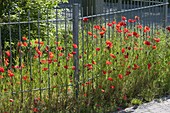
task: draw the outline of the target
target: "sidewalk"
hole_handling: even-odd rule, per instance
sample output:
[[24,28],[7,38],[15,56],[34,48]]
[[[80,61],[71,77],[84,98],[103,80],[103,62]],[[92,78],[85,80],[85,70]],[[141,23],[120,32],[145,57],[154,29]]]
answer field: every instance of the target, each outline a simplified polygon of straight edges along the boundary
[[170,113],[170,96],[166,96],[168,97],[162,97],[164,98],[154,100],[148,103],[143,104],[135,108],[136,107],[127,108],[124,110],[117,112],[114,113],[161,113],[159,112],[164,113]]

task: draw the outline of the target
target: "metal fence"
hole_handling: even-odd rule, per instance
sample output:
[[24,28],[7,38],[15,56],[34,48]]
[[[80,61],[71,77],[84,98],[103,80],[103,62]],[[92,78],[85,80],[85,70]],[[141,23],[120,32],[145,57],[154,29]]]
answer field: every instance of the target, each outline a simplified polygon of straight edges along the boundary
[[[19,17],[17,22],[12,22],[10,19],[11,15],[9,11],[9,22],[5,23],[0,23],[0,66],[9,71],[5,73],[11,76],[10,74],[15,73],[14,77],[5,77],[1,83],[0,90],[8,89],[7,91],[3,91],[0,95],[5,95],[7,92],[11,94],[14,99],[16,94],[21,94],[20,99],[23,103],[26,98],[29,99],[36,96],[42,98],[48,95],[48,98],[55,99],[55,92],[57,92],[58,100],[63,101],[61,93],[65,93],[66,97],[70,95],[70,91],[66,90],[69,88],[73,91],[73,94],[77,99],[80,92],[86,90],[80,87],[80,85],[88,84],[95,79],[97,84],[97,78],[101,76],[103,66],[98,68],[98,74],[91,71],[93,61],[100,62],[100,60],[95,57],[98,53],[94,51],[98,48],[105,48],[101,45],[108,39],[112,39],[112,36],[119,35],[112,25],[116,22],[121,21],[122,16],[126,16],[125,24],[132,29],[135,29],[134,23],[140,24],[144,26],[149,26],[152,28],[167,27],[167,12],[168,4],[167,0],[120,0],[112,2],[104,3],[102,9],[94,15],[93,12],[94,6],[91,6],[91,13],[87,11],[85,17],[83,16],[85,13],[80,4],[73,4],[71,8],[66,7],[62,8],[48,9],[46,15],[46,20],[41,20],[41,11],[37,15],[37,20],[33,21],[30,16],[30,12],[28,11],[27,20],[21,22]],[[95,35],[98,31],[93,26],[105,27],[107,30],[104,35]],[[30,96],[26,97],[26,92],[31,92]],[[95,40],[90,37],[102,37]],[[112,27],[108,27],[111,22]],[[23,36],[28,38],[24,40]],[[48,91],[46,94],[43,90]],[[134,20],[136,22],[128,22]],[[47,15],[53,15],[50,17]],[[37,93],[33,93],[34,90]],[[67,105],[67,100],[65,104]]]

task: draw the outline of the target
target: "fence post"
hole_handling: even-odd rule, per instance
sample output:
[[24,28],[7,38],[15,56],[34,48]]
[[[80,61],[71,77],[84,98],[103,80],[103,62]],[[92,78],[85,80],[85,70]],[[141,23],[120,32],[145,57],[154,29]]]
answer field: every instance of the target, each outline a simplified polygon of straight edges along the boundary
[[[121,11],[122,9],[122,0],[118,0],[118,2],[117,11]],[[121,21],[121,17],[122,13],[118,13],[117,16],[117,20],[115,21]]]
[[78,46],[77,48],[73,48],[73,51],[77,53],[75,54],[74,55],[74,62],[75,70],[74,75],[76,92],[75,91],[76,95],[76,98],[78,98],[79,88],[79,48],[78,50],[79,46],[78,38],[79,24],[79,4],[75,3],[74,5],[73,3],[73,43],[77,45]]
[[2,46],[1,33],[1,26],[0,29],[0,67],[3,63],[2,62]]
[[[163,28],[166,28],[167,21],[168,11],[168,4],[164,5],[163,9],[164,7],[164,17],[162,18],[164,18],[163,22],[164,20],[163,24]],[[168,3],[168,0],[163,0],[164,3]]]
[[118,11],[121,11],[122,9],[122,0],[118,0]]

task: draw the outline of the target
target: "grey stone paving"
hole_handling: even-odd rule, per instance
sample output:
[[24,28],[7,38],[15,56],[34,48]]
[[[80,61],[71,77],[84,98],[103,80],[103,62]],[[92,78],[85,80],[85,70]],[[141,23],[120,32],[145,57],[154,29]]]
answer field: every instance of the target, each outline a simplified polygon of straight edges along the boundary
[[148,103],[145,103],[139,106],[135,109],[135,108],[134,106],[129,108],[125,108],[127,109],[121,111],[115,112],[113,113],[160,113],[158,112],[165,113],[170,113],[170,96],[166,96],[168,97],[164,97],[160,99],[156,99]]

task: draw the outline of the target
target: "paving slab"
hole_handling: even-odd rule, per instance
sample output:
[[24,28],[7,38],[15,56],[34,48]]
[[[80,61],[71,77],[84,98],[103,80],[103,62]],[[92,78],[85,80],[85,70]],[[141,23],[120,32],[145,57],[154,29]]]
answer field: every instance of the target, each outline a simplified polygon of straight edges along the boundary
[[168,96],[158,99],[156,99],[148,103],[145,103],[136,107],[137,106],[133,106],[125,109],[121,111],[113,112],[116,113],[161,113],[159,112],[164,113],[170,113],[170,96]]

